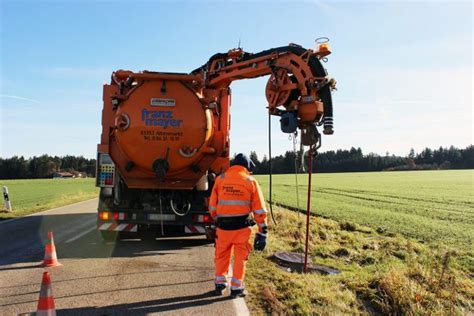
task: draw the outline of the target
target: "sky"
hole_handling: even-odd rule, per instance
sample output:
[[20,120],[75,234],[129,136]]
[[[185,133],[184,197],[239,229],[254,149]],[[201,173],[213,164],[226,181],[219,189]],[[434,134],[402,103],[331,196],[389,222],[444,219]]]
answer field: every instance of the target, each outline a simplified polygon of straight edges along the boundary
[[[360,147],[366,153],[407,155],[412,147],[417,153],[426,147],[451,146],[464,147],[473,143],[473,3],[469,1],[243,1],[133,1],[14,1],[0,0],[0,157],[42,155],[81,155],[94,158],[101,131],[102,85],[110,81],[111,72],[118,69],[189,72],[206,62],[213,54],[237,47],[240,40],[243,49],[253,53],[295,42],[307,48],[315,48],[314,39],[323,36],[329,37],[332,53],[324,65],[330,75],[337,80],[337,91],[333,93],[335,135],[323,137],[321,151]],[[256,79],[237,81],[232,84],[232,110],[231,153],[255,150],[260,157],[267,153],[268,142],[265,86],[268,76]],[[292,142],[280,131],[278,117],[272,119],[273,154],[280,154],[293,148]]]

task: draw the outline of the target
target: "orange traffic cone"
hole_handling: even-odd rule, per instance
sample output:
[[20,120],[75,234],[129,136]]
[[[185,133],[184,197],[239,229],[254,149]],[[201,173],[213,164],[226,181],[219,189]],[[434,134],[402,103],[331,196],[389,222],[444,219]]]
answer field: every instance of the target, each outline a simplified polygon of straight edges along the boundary
[[52,294],[51,281],[49,273],[45,271],[43,274],[42,282],[38,302],[36,316],[55,316],[56,314],[55,307],[54,298]]
[[55,247],[54,243],[53,234],[52,232],[48,232],[48,241],[46,245],[45,246],[45,253],[43,262],[42,266],[46,267],[63,266],[58,261]]

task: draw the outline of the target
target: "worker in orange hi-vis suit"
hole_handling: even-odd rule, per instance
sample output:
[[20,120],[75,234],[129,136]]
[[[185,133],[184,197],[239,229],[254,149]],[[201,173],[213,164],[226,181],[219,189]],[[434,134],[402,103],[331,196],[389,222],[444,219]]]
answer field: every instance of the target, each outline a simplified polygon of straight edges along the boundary
[[267,219],[265,203],[261,190],[257,182],[250,174],[255,165],[249,158],[242,154],[238,154],[234,159],[230,168],[224,173],[217,177],[211,195],[209,205],[209,212],[217,223],[217,233],[215,251],[215,289],[217,295],[222,295],[227,286],[226,275],[228,271],[232,250],[234,254],[234,259],[231,283],[231,297],[246,296],[244,284],[245,268],[252,247],[249,242],[251,231],[251,226],[258,224],[258,230],[254,243],[254,249],[261,251],[265,248],[267,235]]

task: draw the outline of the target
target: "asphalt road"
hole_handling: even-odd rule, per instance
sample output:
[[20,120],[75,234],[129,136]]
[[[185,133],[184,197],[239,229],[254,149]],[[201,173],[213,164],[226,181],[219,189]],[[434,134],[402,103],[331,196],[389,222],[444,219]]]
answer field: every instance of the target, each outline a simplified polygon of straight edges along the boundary
[[48,268],[52,279],[52,288],[58,315],[132,315],[149,314],[244,315],[249,313],[242,298],[231,300],[228,295],[217,297],[212,295],[213,286],[213,245],[206,242],[204,237],[158,239],[153,241],[123,240],[104,244],[96,230],[96,214],[97,200],[95,199],[9,221],[0,222],[0,315],[15,315],[35,312],[44,268],[39,267],[44,255],[44,246],[48,231],[53,231],[58,257],[63,266]]

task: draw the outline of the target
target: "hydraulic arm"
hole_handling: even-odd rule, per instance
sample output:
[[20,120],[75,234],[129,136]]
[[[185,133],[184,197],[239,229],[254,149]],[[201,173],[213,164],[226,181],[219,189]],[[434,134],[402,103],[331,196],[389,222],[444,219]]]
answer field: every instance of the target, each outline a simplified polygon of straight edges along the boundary
[[[327,45],[320,46],[318,51],[308,50],[294,44],[287,46],[271,49],[255,54],[247,53],[240,49],[234,49],[225,54],[215,54],[206,64],[191,73],[200,75],[203,79],[205,86],[212,89],[227,88],[235,80],[254,78],[267,75],[271,75],[267,84],[266,93],[270,113],[274,115],[280,115],[285,112],[295,112],[299,121],[298,127],[302,128],[323,118],[324,128],[324,134],[333,134],[333,127],[331,89],[335,87],[335,81],[328,76],[320,61],[324,57],[331,54]],[[283,106],[284,110],[278,108]]]

